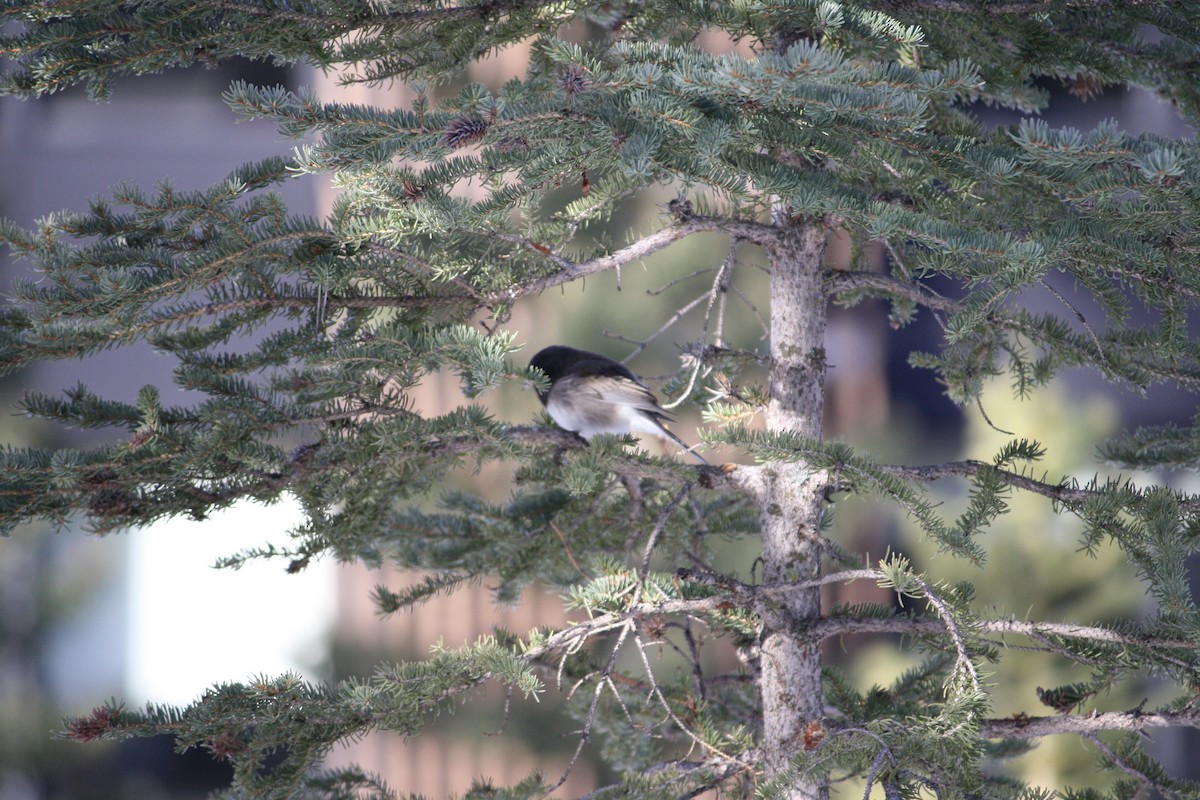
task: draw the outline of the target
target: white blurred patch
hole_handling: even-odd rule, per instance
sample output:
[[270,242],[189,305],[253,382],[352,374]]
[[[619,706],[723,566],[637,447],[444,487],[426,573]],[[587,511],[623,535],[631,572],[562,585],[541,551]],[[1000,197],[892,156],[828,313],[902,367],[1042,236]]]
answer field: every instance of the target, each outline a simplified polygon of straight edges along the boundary
[[149,701],[185,705],[217,682],[246,681],[254,676],[296,671],[313,681],[318,678],[313,669],[324,661],[326,640],[336,612],[335,564],[328,560],[313,561],[304,571],[289,576],[285,559],[251,561],[238,570],[213,568],[217,558],[268,544],[287,545],[287,531],[304,519],[296,501],[285,499],[271,507],[244,501],[199,523],[181,517],[130,533],[128,587],[129,631],[127,641],[128,665],[125,699],[133,706]]

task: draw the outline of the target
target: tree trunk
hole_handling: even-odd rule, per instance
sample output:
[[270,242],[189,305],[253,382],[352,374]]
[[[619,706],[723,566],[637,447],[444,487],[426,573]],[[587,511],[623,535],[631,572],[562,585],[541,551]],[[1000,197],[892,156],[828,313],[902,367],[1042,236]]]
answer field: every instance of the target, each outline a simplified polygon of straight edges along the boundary
[[[822,428],[825,357],[826,302],[821,284],[827,227],[819,220],[806,219],[800,222],[788,222],[770,256],[771,278],[769,403],[766,414],[767,429],[774,431],[791,430],[811,438],[821,438]],[[793,593],[765,615],[760,647],[763,726],[761,743],[767,767],[773,775],[786,769],[792,757],[819,738],[823,708],[820,643],[806,634],[820,615],[819,589]],[[763,546],[763,581],[770,584],[811,580],[819,575],[822,550],[820,520],[823,509],[826,474],[812,472],[802,463],[768,463],[762,468],[759,498]],[[788,797],[817,800],[828,796],[827,785],[793,780]]]

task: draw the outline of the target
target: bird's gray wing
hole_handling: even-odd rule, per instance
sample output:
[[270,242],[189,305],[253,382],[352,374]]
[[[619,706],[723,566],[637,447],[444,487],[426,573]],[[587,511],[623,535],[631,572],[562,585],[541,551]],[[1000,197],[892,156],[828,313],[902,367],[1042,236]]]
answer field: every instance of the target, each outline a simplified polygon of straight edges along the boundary
[[609,376],[590,376],[573,388],[585,390],[591,395],[603,402],[634,408],[662,418],[670,419],[669,415],[660,407],[655,396],[647,387],[637,382],[624,378]]

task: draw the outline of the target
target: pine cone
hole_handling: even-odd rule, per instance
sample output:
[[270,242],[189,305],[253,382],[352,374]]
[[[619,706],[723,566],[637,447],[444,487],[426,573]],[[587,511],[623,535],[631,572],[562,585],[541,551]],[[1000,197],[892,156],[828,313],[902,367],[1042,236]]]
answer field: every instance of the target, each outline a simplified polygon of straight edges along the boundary
[[568,97],[573,97],[584,93],[592,87],[592,80],[583,66],[575,64],[571,64],[564,69],[559,79],[559,84]]
[[480,116],[476,114],[468,114],[456,118],[448,124],[439,140],[439,144],[455,150],[471,145],[481,140],[488,130],[488,123]]

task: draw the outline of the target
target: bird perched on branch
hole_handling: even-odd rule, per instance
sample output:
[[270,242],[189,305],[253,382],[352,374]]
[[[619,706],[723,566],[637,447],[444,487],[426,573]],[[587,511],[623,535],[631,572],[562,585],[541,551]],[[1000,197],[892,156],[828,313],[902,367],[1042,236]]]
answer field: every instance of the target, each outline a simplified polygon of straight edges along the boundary
[[599,434],[647,434],[668,438],[703,464],[709,463],[663,425],[672,419],[659,405],[653,393],[625,366],[603,355],[564,346],[557,345],[545,348],[533,356],[529,365],[542,371],[551,380],[548,391],[537,393],[550,416],[558,425],[587,439]]

